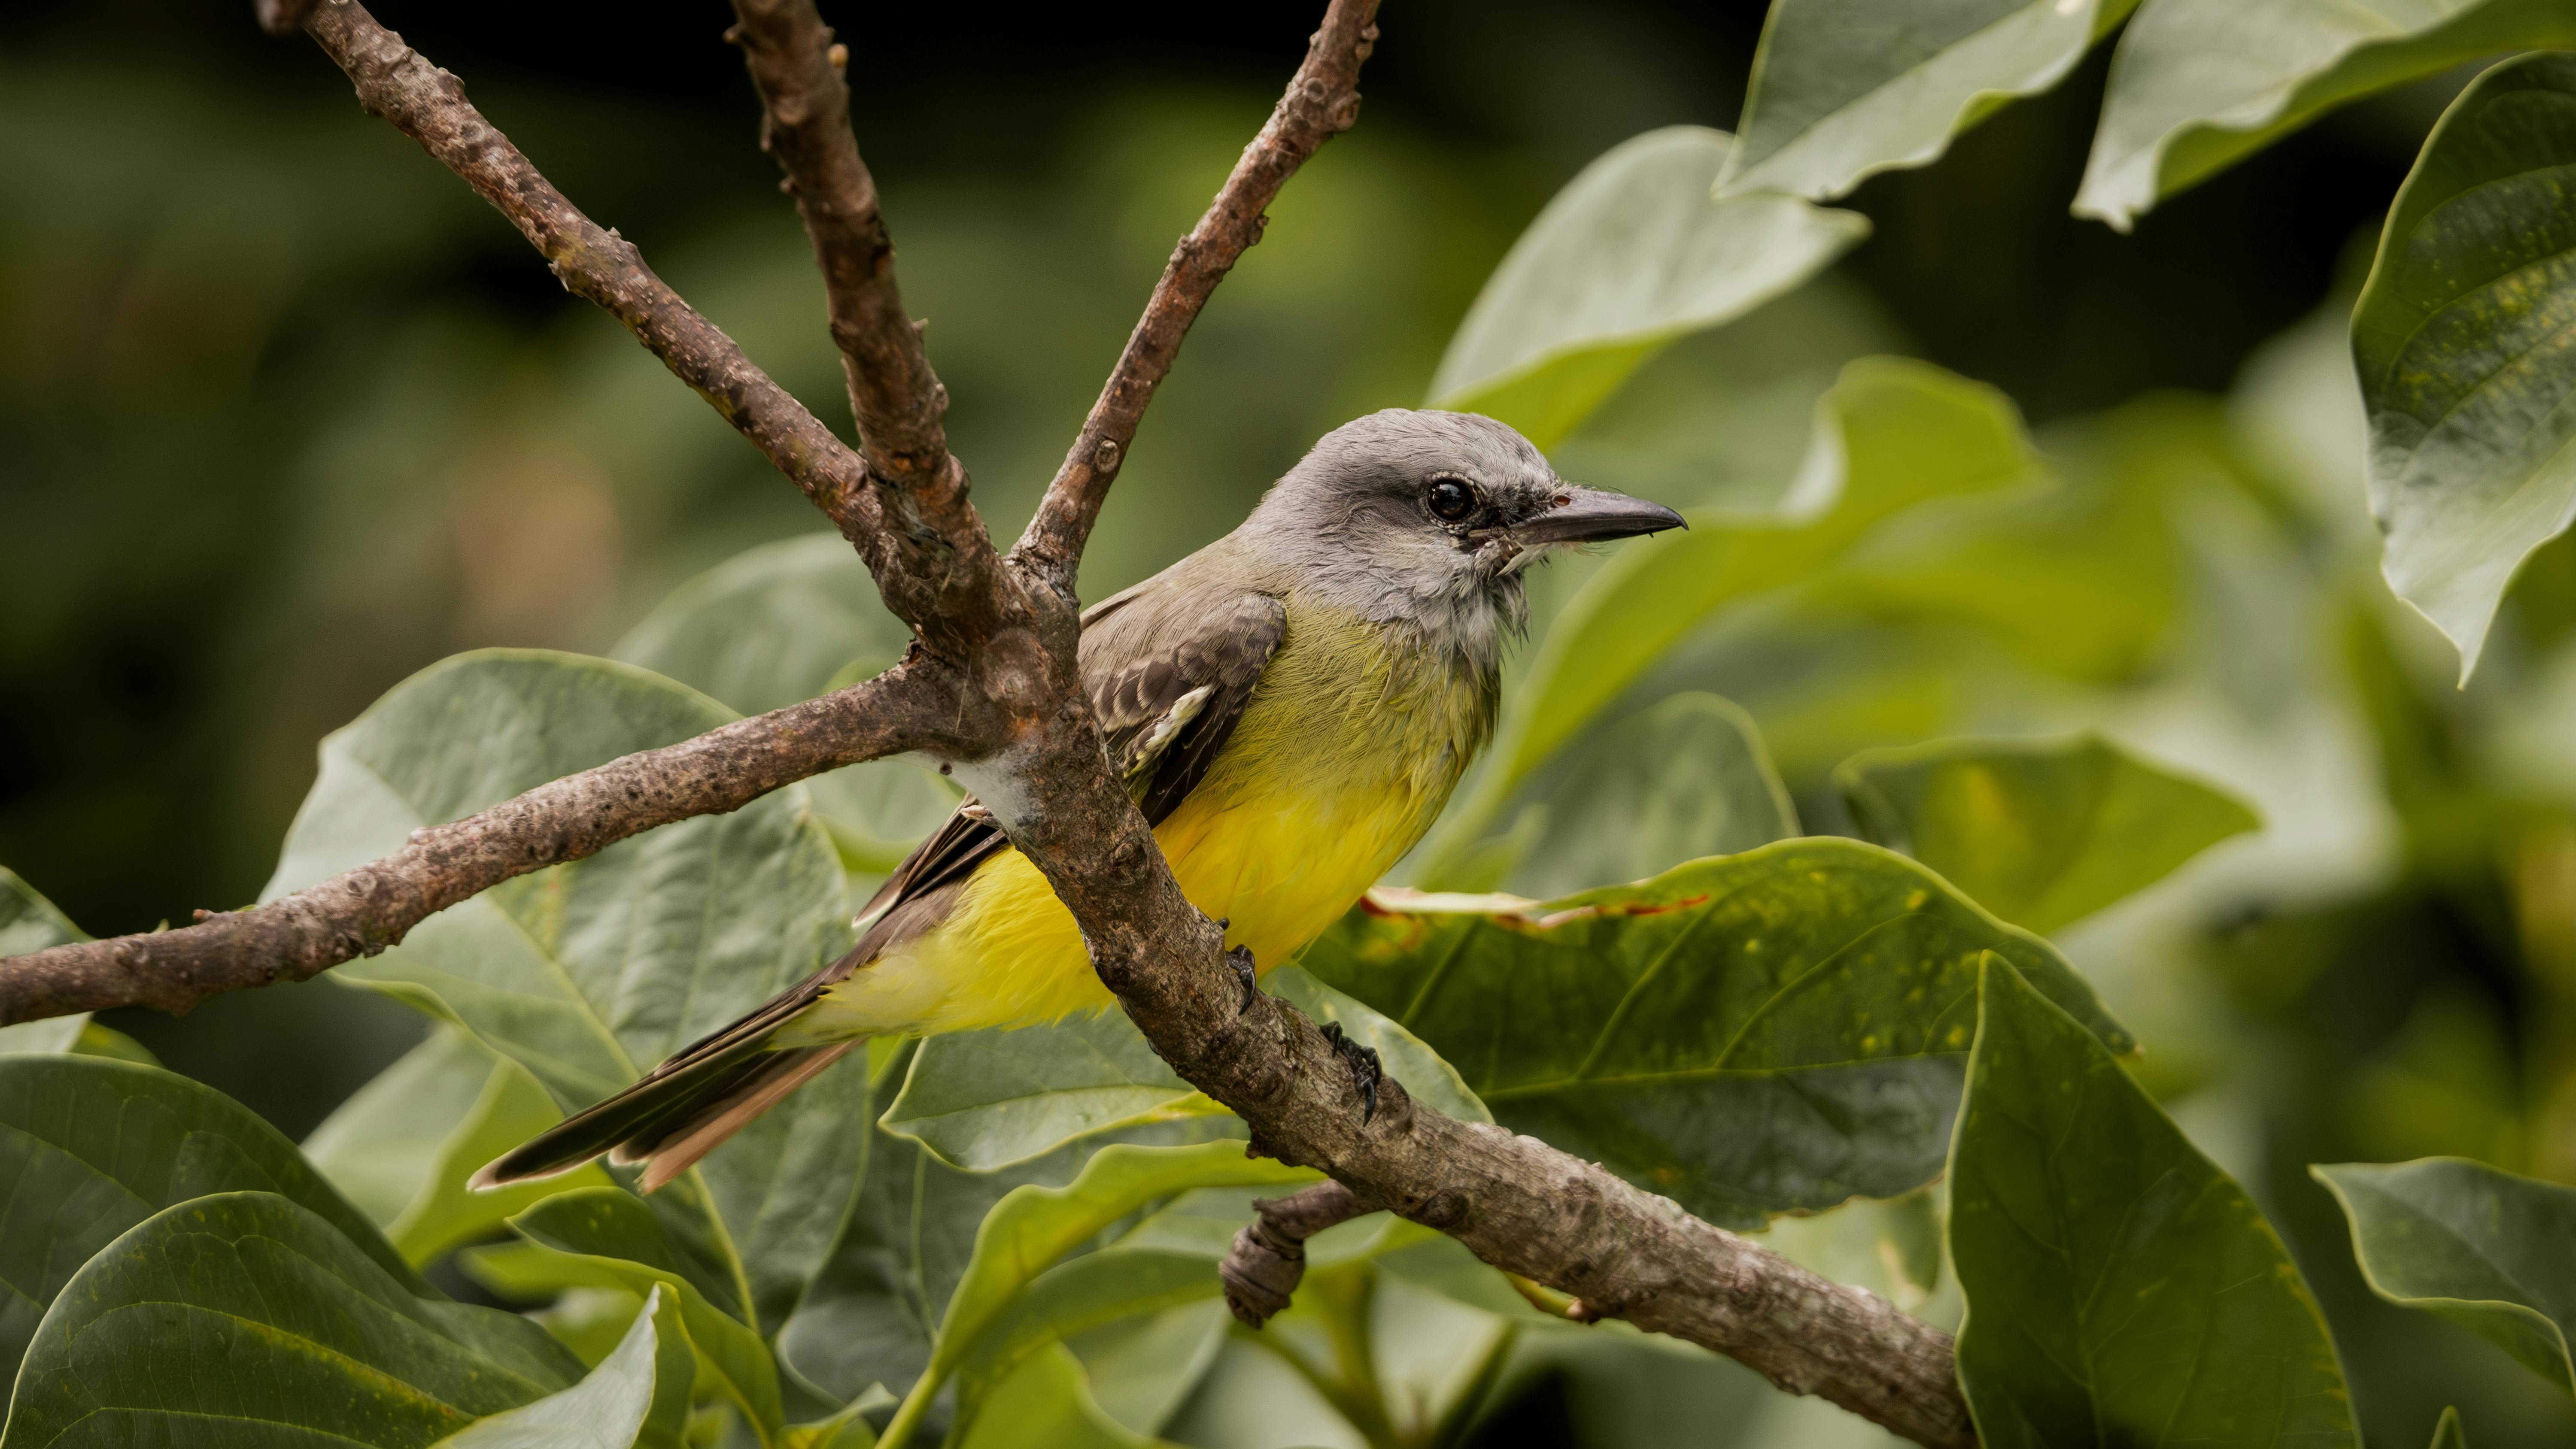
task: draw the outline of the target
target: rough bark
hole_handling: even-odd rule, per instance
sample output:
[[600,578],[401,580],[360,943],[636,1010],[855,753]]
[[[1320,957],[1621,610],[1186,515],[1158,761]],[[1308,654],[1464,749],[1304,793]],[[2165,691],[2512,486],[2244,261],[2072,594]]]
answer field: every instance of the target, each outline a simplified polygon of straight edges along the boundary
[[1375,44],[1377,0],[1333,0],[1302,62],[1266,125],[1249,144],[1201,220],[1179,242],[1086,422],[1014,551],[1054,590],[1070,599],[1081,553],[1156,388],[1170,370],[1186,333],[1220,281],[1263,233],[1266,209],[1290,176],[1335,135],[1355,124],[1360,104],[1357,73]]
[[657,826],[738,809],[777,788],[827,770],[915,748],[955,748],[953,682],[903,668],[819,699],[740,721],[663,749],[636,753],[555,781],[463,820],[415,831],[402,851],[270,903],[232,912],[198,912],[198,923],[177,929],[57,947],[8,959],[0,973],[0,1025],[131,1004],[183,1012],[216,993],[311,977],[324,969],[398,943],[424,919],[513,877],[586,856]]
[[[1247,1120],[1256,1150],[1326,1171],[1346,1202],[1313,1189],[1315,1215],[1373,1202],[1456,1237],[1490,1264],[1577,1296],[1585,1317],[1618,1317],[1737,1357],[1792,1392],[1816,1393],[1928,1446],[1974,1443],[1947,1336],[1864,1292],[1833,1284],[1535,1139],[1442,1117],[1389,1080],[1365,1123],[1347,1061],[1301,1012],[1266,995],[1244,1008],[1216,926],[1186,902],[1136,807],[1108,768],[1079,682],[1073,570],[1140,416],[1214,284],[1259,234],[1261,211],[1291,171],[1356,114],[1356,74],[1374,36],[1372,0],[1336,0],[1280,106],[1172,262],[1030,530],[996,569],[972,566],[991,549],[942,443],[932,467],[919,429],[938,425],[929,370],[859,383],[885,392],[903,466],[932,479],[915,501],[957,484],[953,516],[922,509],[883,531],[883,500],[860,460],[647,271],[631,247],[583,218],[465,102],[460,87],[346,0],[324,0],[305,22],[375,111],[410,133],[521,226],[570,287],[615,314],[840,522],[929,649],[878,681],[551,784],[466,821],[423,832],[402,852],[294,898],[185,929],[16,957],[0,974],[0,1021],[130,1003],[182,1006],[218,990],[304,975],[390,943],[428,914],[500,881],[688,816],[730,810],[792,779],[903,749],[947,757],[1070,907],[1103,981],[1175,1070]],[[903,317],[854,141],[843,151],[847,92],[813,68],[821,33],[803,0],[744,0],[745,46],[771,112],[771,133],[828,271],[851,262],[874,272],[831,281],[835,322],[855,307],[844,352],[865,375]]]
[[894,247],[880,212],[878,192],[857,147],[850,121],[846,47],[836,44],[810,0],[734,0],[737,24],[726,34],[743,49],[747,68],[765,107],[761,143],[778,161],[813,246],[824,283],[830,334],[841,352],[861,452],[894,518],[893,545],[909,553],[904,579],[938,586],[924,597],[888,599],[936,647],[963,648],[966,641],[944,636],[948,618],[990,593],[994,560],[991,544],[969,503],[967,472],[949,452],[942,419],[949,399],[928,361],[921,330],[904,308],[894,268]]

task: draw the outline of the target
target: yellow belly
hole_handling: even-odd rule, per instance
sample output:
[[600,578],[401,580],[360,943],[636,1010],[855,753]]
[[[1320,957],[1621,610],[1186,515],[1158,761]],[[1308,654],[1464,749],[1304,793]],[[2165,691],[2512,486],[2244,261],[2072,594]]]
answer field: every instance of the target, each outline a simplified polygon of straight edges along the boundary
[[[1208,775],[1154,832],[1188,900],[1209,917],[1228,920],[1227,945],[1248,947],[1264,972],[1290,959],[1356,902],[1425,832],[1491,725],[1491,695],[1448,661],[1389,646],[1376,627],[1301,610],[1292,603],[1288,634],[1245,713]],[[1006,850],[977,869],[948,920],[922,936],[890,948],[779,1036],[782,1046],[873,1034],[919,1034],[1036,1024],[1113,1004],[1091,968],[1075,922],[1035,867],[1016,850]]]

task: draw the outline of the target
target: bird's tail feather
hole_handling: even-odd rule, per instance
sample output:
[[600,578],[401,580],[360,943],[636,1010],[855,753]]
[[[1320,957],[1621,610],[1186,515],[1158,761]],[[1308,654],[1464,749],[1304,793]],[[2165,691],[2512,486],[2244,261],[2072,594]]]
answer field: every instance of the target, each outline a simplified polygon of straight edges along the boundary
[[678,1059],[616,1094],[554,1126],[481,1168],[468,1183],[480,1191],[560,1175],[608,1153],[619,1164],[649,1162],[642,1187],[649,1192],[686,1168],[864,1038],[817,1048],[767,1049],[764,1034],[727,1043],[691,1062]]
[[646,1165],[639,1188],[647,1194],[679,1175],[762,1113],[866,1039],[856,1038],[825,1046],[779,1050],[757,1059],[720,1091],[703,1093],[687,1116],[665,1119],[625,1140],[609,1153],[612,1163]]

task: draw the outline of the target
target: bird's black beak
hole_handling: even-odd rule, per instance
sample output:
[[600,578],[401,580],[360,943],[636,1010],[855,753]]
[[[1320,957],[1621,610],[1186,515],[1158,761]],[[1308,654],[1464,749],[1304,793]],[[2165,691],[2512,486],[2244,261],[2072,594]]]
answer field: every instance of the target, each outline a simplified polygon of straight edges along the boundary
[[1525,546],[1602,541],[1652,533],[1687,525],[1681,515],[1667,507],[1620,493],[1561,483],[1548,506],[1536,515],[1510,527],[1507,534]]

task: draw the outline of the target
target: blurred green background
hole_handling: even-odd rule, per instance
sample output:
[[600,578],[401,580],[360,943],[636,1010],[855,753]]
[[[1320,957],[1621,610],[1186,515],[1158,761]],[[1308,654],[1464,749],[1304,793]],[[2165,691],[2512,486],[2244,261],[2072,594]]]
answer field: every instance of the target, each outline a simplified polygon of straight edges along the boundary
[[[251,899],[312,776],[314,743],[410,672],[486,644],[604,651],[674,585],[751,544],[816,531],[803,500],[610,321],[562,292],[511,229],[405,139],[357,110],[339,74],[307,44],[261,38],[243,6],[118,0],[0,17],[0,861],[100,935]],[[2358,406],[2336,413],[2337,295],[2456,76],[2353,107],[2151,213],[2129,237],[2068,217],[2107,63],[2100,51],[2054,94],[2003,111],[1928,169],[1878,177],[1848,200],[1877,233],[1821,282],[1665,356],[1560,452],[1564,471],[1683,504],[1770,501],[1795,467],[1813,398],[1851,356],[1910,353],[2006,389],[2076,478],[2222,478],[2179,531],[2217,543],[2148,572],[2239,559],[2183,632],[2239,631],[2235,686],[2241,735],[2213,741],[2173,709],[2163,744],[2271,778],[2315,808],[2273,824],[2272,848],[2069,944],[2151,1046],[2147,1076],[2207,1148],[2263,1196],[2326,1302],[2370,1422],[2417,1425],[2448,1399],[2488,1405],[2481,1443],[2562,1442],[2576,1426],[2517,1369],[2439,1323],[2378,1306],[2359,1286],[2336,1213],[2303,1164],[2452,1152],[2576,1181],[2576,854],[2555,649],[2576,613],[2576,567],[2562,543],[2528,569],[2476,688],[2453,694],[2439,642],[2377,592],[2358,470]],[[1135,446],[1083,577],[1097,598],[1223,532],[1318,433],[1363,410],[1418,403],[1450,331],[1519,229],[1586,160],[1652,125],[1735,122],[1760,5],[1426,0],[1389,7],[1362,124],[1301,173],[1195,333]],[[1311,3],[1102,10],[826,6],[852,48],[858,125],[898,240],[905,291],[953,397],[952,440],[998,533],[1015,532],[1075,429],[1166,255],[1266,111],[1314,19]],[[836,427],[846,415],[804,238],[755,142],[757,111],[714,4],[582,11],[385,2],[377,13],[448,69],[551,178]],[[1910,615],[1902,568],[1857,572],[1840,608],[1704,634],[1653,683],[1734,695],[1757,716],[1813,830],[1838,827],[1823,773],[1851,749],[1971,729],[2030,729],[2099,718]],[[326,982],[218,998],[184,1020],[123,1011],[114,1024],[299,1136],[421,1032],[411,1012]],[[1710,1360],[1634,1405],[1676,1419],[1785,1413]],[[2036,660],[2059,677],[2124,688],[2121,718],[2154,737],[2162,644],[2131,657]],[[1597,1379],[1547,1380],[1487,1441],[1539,1443]],[[1801,688],[1875,651],[1865,710]]]

